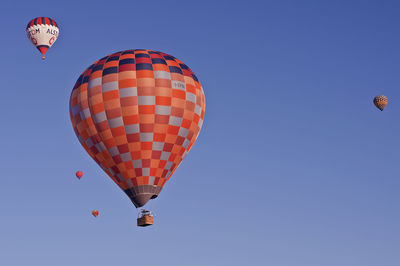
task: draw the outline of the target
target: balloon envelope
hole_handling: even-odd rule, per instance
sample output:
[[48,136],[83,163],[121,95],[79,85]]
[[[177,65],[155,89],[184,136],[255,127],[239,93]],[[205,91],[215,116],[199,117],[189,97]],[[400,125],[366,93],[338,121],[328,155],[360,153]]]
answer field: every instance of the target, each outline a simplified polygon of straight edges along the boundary
[[57,24],[53,19],[46,17],[38,17],[31,20],[28,24],[26,28],[26,32],[29,39],[36,48],[40,51],[43,56],[42,59],[45,59],[45,54],[48,50],[54,43],[57,39],[59,34],[59,28]]
[[179,60],[167,54],[150,50],[128,50],[109,55],[97,61],[82,73],[75,85],[70,98],[70,115],[74,130],[81,144],[89,154],[114,181],[130,198],[136,207],[140,207],[146,204],[149,200],[157,197],[166,182],[171,176],[191,148],[197,138],[203,123],[205,107],[205,98],[201,84],[191,70]]
[[76,173],[76,177],[79,179],[81,179],[82,175],[83,177],[83,172],[81,171],[77,171]]
[[386,106],[388,102],[388,101],[387,97],[383,95],[378,95],[380,96],[376,96],[373,101],[376,107],[382,111],[383,111],[383,110]]
[[96,217],[99,215],[99,211],[97,210],[93,210],[92,213],[93,216]]

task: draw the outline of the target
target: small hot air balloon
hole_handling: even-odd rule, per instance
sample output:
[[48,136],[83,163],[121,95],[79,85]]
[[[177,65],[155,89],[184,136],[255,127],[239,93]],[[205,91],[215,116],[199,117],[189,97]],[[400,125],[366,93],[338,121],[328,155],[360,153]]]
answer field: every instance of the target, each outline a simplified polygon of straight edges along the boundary
[[46,17],[38,17],[31,20],[28,24],[26,28],[27,35],[29,39],[32,43],[42,54],[42,59],[45,59],[45,54],[47,51],[54,43],[58,37],[59,33],[59,28],[57,24],[53,19]]
[[83,72],[76,82],[70,97],[70,116],[74,130],[81,144],[89,154],[113,180],[128,196],[137,208],[143,206],[151,199],[155,199],[194,144],[197,138],[203,123],[205,108],[205,97],[201,84],[189,67],[174,57],[161,52],[139,49],[141,50],[128,50],[112,54],[97,61]]
[[82,175],[83,177],[83,172],[81,171],[77,171],[76,173],[76,177],[79,179],[81,179]]
[[99,215],[99,211],[98,210],[94,210],[93,209],[92,214],[95,218]]
[[382,111],[383,111],[386,106],[388,102],[388,101],[387,97],[383,95],[378,95],[380,96],[376,96],[373,101],[376,107]]

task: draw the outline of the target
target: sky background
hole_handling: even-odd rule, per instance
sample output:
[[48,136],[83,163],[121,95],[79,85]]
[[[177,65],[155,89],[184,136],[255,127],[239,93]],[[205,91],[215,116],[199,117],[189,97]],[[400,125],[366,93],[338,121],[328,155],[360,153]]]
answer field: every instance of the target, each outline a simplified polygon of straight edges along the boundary
[[[1,41],[0,154],[0,265],[81,266],[128,266],[135,265],[158,266],[245,266],[400,266],[400,178],[400,123],[400,66],[400,1],[286,1],[219,1],[213,0],[191,1],[42,1],[3,1],[0,10],[2,25]],[[84,69],[101,57],[117,51],[139,48],[151,49],[171,54],[189,66],[202,83],[206,97],[205,121],[198,140],[157,199],[146,205],[156,214],[154,227],[136,228],[137,211],[128,198],[86,153],[75,136],[69,118],[69,97],[76,80]],[[48,15],[60,25],[60,36],[43,61],[40,54],[26,37],[25,28],[30,19]],[[378,94],[385,94],[390,101],[384,113],[375,108],[371,100]],[[78,181],[73,174],[78,170],[84,171],[84,177]],[[91,216],[91,209],[99,209],[101,215],[96,219]]]

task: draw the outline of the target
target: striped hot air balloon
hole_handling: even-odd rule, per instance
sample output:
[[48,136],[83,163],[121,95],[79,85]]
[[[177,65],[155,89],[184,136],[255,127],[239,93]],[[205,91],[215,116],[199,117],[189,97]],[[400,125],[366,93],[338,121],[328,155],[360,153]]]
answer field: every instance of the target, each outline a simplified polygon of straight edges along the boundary
[[194,73],[181,61],[167,54],[150,50],[128,50],[109,55],[97,61],[83,72],[75,84],[70,99],[70,115],[74,130],[80,142],[87,152],[128,196],[136,207],[144,206],[150,199],[156,198],[165,184],[170,178],[189,151],[197,138],[203,123],[205,108],[205,96],[201,85]]
[[378,95],[380,96],[376,96],[373,101],[375,106],[382,111],[383,111],[386,106],[388,102],[388,101],[387,97],[383,95]]
[[48,50],[54,43],[57,39],[59,34],[59,28],[57,24],[53,19],[46,17],[38,17],[31,20],[28,24],[26,28],[27,35],[29,39],[36,48],[40,51],[42,55],[42,59],[45,59],[45,55]]

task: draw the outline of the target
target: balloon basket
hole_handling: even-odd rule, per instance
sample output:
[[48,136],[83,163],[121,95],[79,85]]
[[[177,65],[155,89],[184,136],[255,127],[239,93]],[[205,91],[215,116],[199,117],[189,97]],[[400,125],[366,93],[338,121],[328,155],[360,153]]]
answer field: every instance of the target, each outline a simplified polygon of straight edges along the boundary
[[151,212],[146,210],[142,210],[139,214],[139,217],[137,219],[137,226],[141,227],[145,227],[148,226],[153,225],[153,216]]

